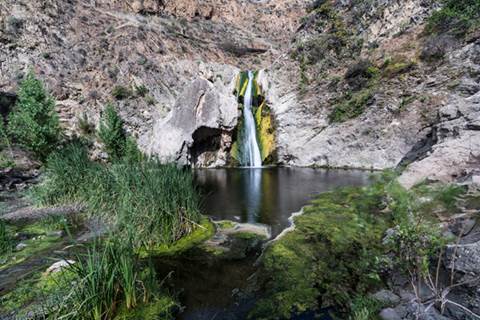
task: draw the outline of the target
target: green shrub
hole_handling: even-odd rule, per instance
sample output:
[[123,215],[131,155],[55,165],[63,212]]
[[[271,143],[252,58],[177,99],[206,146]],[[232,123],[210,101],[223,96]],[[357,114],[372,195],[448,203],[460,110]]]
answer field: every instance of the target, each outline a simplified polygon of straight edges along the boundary
[[0,117],[0,150],[10,145],[10,144],[7,133],[4,123],[3,118]]
[[38,158],[43,159],[53,150],[58,142],[60,134],[59,120],[58,116],[55,112],[55,101],[46,91],[41,81],[37,80],[33,72],[29,72],[21,85],[19,90],[17,103],[9,117],[8,131],[14,139],[14,141],[18,143],[26,149],[32,151]]
[[132,137],[128,137],[126,140],[124,152],[123,157],[123,161],[132,163],[139,162],[140,162],[146,159],[145,158],[144,154],[140,151],[136,142]]
[[121,100],[126,99],[132,96],[133,94],[132,90],[124,86],[118,85],[112,89],[112,96],[117,100]]
[[103,112],[98,134],[99,139],[103,143],[105,150],[109,156],[110,160],[114,161],[118,160],[122,158],[125,150],[126,139],[126,135],[123,126],[123,121],[118,114],[112,104],[108,104]]
[[144,85],[138,85],[140,86],[135,86],[135,91],[137,96],[141,97],[145,97],[149,91],[147,87]]
[[333,111],[329,114],[329,121],[332,123],[343,122],[349,119],[352,119],[360,115],[364,112],[367,105],[371,103],[374,97],[374,92],[371,88],[367,88],[355,93],[350,92],[341,98],[340,102],[334,105]]
[[456,209],[457,198],[465,194],[466,192],[465,188],[460,186],[451,184],[452,185],[441,186],[437,191],[435,195],[435,199],[441,202],[447,211],[452,212]]
[[86,136],[90,136],[94,134],[95,130],[95,129],[94,125],[90,122],[86,113],[82,113],[82,114],[78,119],[78,127],[80,131],[80,133]]
[[443,34],[448,33],[459,37],[463,37],[467,33],[474,28],[480,26],[480,0],[464,0],[460,1],[454,0],[440,0],[443,6],[440,10],[433,13],[426,26],[426,32],[430,34]]
[[361,296],[356,296],[352,302],[351,311],[352,316],[348,319],[353,320],[375,320],[380,319],[378,315],[381,310],[383,306],[382,303],[375,299],[369,297]]

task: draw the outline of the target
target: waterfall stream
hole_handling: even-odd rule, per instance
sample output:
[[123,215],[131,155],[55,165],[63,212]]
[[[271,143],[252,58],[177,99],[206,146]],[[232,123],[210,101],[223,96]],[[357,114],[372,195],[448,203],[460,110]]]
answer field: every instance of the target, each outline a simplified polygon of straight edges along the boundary
[[244,128],[245,132],[244,137],[244,144],[243,148],[244,152],[243,157],[243,165],[249,167],[262,167],[262,161],[260,151],[257,140],[256,126],[252,108],[253,100],[253,91],[254,75],[252,71],[248,71],[248,82],[246,91],[244,97]]

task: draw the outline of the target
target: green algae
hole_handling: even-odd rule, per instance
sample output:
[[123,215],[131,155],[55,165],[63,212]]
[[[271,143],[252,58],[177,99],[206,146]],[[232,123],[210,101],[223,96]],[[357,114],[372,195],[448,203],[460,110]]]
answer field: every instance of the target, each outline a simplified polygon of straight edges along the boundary
[[141,258],[145,258],[151,256],[170,256],[177,255],[190,249],[196,246],[201,244],[212,237],[215,232],[215,227],[211,221],[207,218],[203,217],[200,222],[192,232],[178,240],[174,243],[170,245],[163,244],[149,249],[141,248],[138,253]]
[[256,240],[254,239],[262,240],[266,240],[266,236],[265,235],[261,235],[254,232],[250,232],[244,231],[246,232],[239,232],[233,233],[230,235],[234,238],[245,240]]
[[[12,239],[13,245],[12,249],[0,255],[0,271],[9,268],[45,251],[50,249],[62,242],[63,238],[60,234],[52,234],[48,232],[53,230],[50,225],[43,222],[39,222],[19,228],[14,226],[8,226],[8,232],[13,235],[15,233],[23,233],[28,239],[20,241]],[[18,251],[14,250],[14,246],[20,243],[27,245],[22,249]]]
[[155,300],[150,303],[138,306],[134,309],[129,310],[123,304],[114,320],[140,320],[163,319],[161,320],[175,319],[174,315],[176,310],[179,306],[178,302],[172,297],[168,295],[162,295],[155,298]]
[[49,274],[36,271],[30,276],[18,282],[14,290],[0,297],[0,313],[5,314],[15,312],[17,316],[26,315],[28,312],[40,309],[46,305],[54,303],[60,295],[61,293],[66,291],[70,284],[74,279],[74,274],[66,269],[61,271]]
[[382,252],[381,241],[383,233],[391,223],[391,216],[381,212],[383,198],[385,191],[383,187],[376,186],[367,188],[346,188],[322,194],[309,206],[304,208],[304,214],[295,218],[296,228],[276,241],[265,250],[262,262],[262,271],[266,276],[265,286],[267,291],[265,297],[259,301],[250,315],[252,319],[269,319],[288,318],[295,313],[299,314],[305,311],[334,306],[344,311],[348,310],[349,303],[357,294],[365,294],[380,284],[379,263]]
[[268,161],[269,158],[273,157],[274,152],[276,147],[275,142],[275,132],[273,116],[270,109],[264,101],[257,109],[255,113],[255,118],[257,126],[257,134],[259,142],[259,146],[261,154],[262,162],[272,162],[272,158]]
[[228,220],[223,220],[221,221],[215,221],[215,224],[221,229],[230,229],[236,226],[235,222]]

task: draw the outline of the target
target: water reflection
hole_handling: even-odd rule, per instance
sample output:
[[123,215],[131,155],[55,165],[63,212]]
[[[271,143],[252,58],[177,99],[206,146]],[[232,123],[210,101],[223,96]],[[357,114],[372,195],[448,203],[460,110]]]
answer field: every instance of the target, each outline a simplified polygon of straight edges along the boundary
[[260,212],[261,198],[262,194],[261,189],[262,173],[262,169],[255,168],[253,169],[244,169],[245,173],[242,177],[242,179],[247,180],[243,182],[243,193],[245,196],[246,205],[245,208],[246,219],[242,219],[250,223],[254,223],[258,221],[258,213]]
[[352,186],[365,185],[369,179],[369,175],[366,171],[346,170],[330,170],[307,168],[265,168],[261,169],[255,168],[249,169],[240,168],[236,169],[203,169],[195,171],[196,180],[203,190],[206,196],[204,204],[204,212],[218,219],[227,219],[245,222],[257,222],[270,225],[274,235],[280,233],[288,224],[288,219],[292,213],[297,211],[303,206],[316,194],[344,186]]

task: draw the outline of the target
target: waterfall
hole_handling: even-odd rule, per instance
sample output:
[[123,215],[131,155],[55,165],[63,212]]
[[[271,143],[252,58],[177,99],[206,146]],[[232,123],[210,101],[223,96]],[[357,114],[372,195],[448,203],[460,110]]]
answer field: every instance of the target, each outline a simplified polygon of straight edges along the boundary
[[244,118],[244,144],[243,148],[244,152],[243,157],[243,165],[250,167],[261,167],[262,163],[260,151],[257,140],[256,127],[255,120],[253,114],[252,108],[253,100],[253,91],[254,75],[252,71],[248,71],[248,82],[246,91],[244,97],[244,108],[243,112]]

